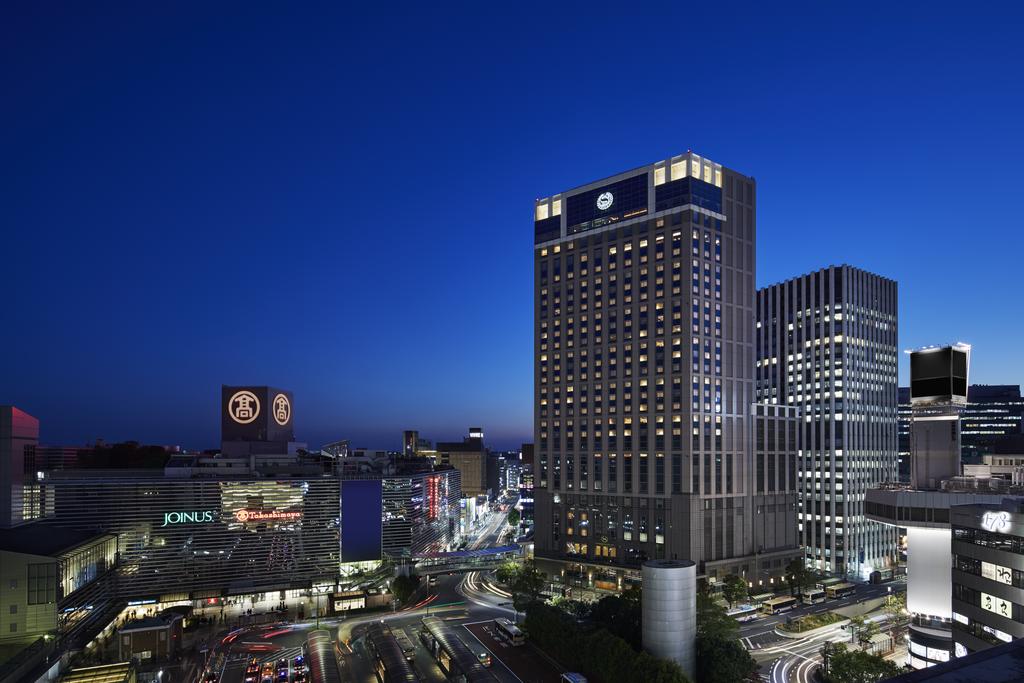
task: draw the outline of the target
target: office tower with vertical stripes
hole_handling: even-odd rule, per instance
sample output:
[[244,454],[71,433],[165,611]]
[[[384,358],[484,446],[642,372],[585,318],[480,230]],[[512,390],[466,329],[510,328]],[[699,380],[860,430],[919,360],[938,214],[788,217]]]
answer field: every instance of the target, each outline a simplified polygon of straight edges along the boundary
[[896,530],[864,518],[865,490],[897,479],[897,282],[848,265],[834,266],[761,289],[757,294],[757,399],[760,404],[798,406],[803,416],[798,487],[800,491],[799,531],[808,566],[835,574],[867,579],[872,571],[890,569],[896,556]]

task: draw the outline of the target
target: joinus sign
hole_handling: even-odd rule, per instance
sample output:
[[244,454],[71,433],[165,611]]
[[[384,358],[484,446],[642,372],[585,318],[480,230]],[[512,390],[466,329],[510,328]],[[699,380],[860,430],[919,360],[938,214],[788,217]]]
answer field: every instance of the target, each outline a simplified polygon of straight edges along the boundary
[[214,511],[210,510],[204,511],[181,511],[164,513],[164,523],[160,526],[164,527],[171,525],[190,523],[209,523],[215,521]]

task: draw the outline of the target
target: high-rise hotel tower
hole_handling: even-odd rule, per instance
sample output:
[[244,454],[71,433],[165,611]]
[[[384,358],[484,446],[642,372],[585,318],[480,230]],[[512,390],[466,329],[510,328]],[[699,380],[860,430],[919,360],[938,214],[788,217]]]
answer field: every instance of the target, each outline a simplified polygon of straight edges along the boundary
[[[699,573],[711,577],[734,573],[751,578],[780,573],[795,544],[795,504],[763,505],[756,501],[750,443],[754,396],[755,180],[694,154],[687,153],[538,200],[535,205],[535,551],[539,558],[583,565],[592,574],[606,568],[638,567],[645,558],[697,561]],[[792,421],[792,414],[780,409],[766,418]],[[789,474],[778,475],[784,487]]]
[[800,537],[809,567],[866,580],[872,570],[890,567],[896,548],[895,529],[864,518],[865,490],[897,480],[897,282],[844,264],[833,266],[759,290],[757,296],[757,388],[759,404],[800,407],[803,417],[800,470]]

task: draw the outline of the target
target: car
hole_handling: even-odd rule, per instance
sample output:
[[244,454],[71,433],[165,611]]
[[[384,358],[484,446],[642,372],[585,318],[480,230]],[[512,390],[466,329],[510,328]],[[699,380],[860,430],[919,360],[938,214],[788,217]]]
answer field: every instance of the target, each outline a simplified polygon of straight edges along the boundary
[[489,652],[482,652],[478,654],[478,659],[481,664],[485,667],[490,667],[492,664],[492,658]]

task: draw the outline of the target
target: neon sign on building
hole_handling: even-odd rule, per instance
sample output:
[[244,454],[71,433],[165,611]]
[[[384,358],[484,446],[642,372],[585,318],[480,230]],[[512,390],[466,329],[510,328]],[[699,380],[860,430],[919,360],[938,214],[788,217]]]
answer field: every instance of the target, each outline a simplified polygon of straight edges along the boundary
[[169,525],[173,525],[187,523],[209,523],[215,521],[214,511],[208,510],[206,511],[188,511],[170,512],[164,513],[164,522],[160,527],[165,527]]
[[992,532],[1005,533],[1009,531],[1011,526],[1010,513],[1005,511],[988,511],[983,514],[981,522],[981,526],[984,530]]
[[302,513],[297,511],[271,511],[240,509],[234,513],[235,519],[241,523],[265,521],[296,521],[302,518]]

